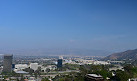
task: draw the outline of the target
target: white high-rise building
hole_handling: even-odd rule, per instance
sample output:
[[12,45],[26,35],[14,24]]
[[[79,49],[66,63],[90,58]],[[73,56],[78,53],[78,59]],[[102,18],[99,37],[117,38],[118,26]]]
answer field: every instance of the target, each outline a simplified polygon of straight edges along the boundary
[[35,72],[38,68],[38,63],[30,63],[30,68],[34,70]]

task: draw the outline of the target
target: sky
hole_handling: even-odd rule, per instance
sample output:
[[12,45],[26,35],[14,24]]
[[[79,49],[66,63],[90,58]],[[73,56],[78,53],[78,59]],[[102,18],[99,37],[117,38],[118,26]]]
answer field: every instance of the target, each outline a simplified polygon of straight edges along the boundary
[[110,51],[119,51],[131,49],[137,49],[137,0],[0,0],[0,49],[31,49],[54,48],[59,48],[82,49],[92,49]]

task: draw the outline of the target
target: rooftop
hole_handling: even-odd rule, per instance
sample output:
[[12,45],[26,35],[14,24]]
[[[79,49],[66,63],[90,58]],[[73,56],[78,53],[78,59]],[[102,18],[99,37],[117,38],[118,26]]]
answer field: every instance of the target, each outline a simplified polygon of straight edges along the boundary
[[88,76],[95,77],[103,77],[101,75],[91,74],[87,74]]
[[22,71],[18,71],[15,73],[24,74],[28,74],[28,72]]
[[4,54],[4,56],[13,56],[13,54]]

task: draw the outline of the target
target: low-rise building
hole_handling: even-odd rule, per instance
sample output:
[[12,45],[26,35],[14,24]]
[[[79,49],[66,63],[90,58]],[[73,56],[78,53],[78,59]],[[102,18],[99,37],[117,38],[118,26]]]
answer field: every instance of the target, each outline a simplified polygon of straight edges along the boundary
[[15,73],[16,71],[20,71],[24,69],[30,67],[26,64],[16,64],[14,69]]
[[101,75],[91,74],[87,74],[86,77],[86,81],[104,81],[103,77]]
[[30,68],[34,70],[35,72],[38,68],[38,63],[30,63]]
[[94,63],[92,64],[99,65],[106,65],[111,64],[109,62],[105,61],[94,61]]

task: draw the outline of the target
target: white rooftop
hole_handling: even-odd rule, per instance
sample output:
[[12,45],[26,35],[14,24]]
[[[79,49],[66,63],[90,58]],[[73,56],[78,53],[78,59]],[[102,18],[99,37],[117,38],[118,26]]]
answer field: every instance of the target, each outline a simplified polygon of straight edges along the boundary
[[18,71],[15,73],[24,74],[28,74],[28,72],[22,71]]
[[86,74],[89,76],[98,77],[103,77],[101,75],[91,74]]

